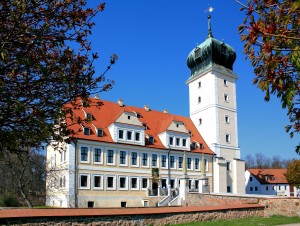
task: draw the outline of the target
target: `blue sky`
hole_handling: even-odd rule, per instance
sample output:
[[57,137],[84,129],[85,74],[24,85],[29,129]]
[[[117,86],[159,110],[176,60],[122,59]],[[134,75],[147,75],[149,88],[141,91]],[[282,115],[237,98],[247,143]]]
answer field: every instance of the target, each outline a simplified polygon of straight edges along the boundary
[[[234,0],[189,0],[185,1],[175,0],[106,0],[106,9],[95,18],[95,25],[91,39],[92,48],[99,53],[100,58],[96,63],[96,72],[101,73],[107,65],[111,54],[116,53],[120,58],[108,73],[108,78],[115,81],[115,86],[110,92],[100,94],[100,98],[115,102],[121,97],[125,104],[140,107],[149,104],[151,109],[160,110],[168,109],[170,113],[186,116],[189,116],[188,88],[185,83],[191,73],[186,65],[186,59],[190,51],[198,44],[202,43],[207,35],[207,10],[210,5],[214,8],[212,15],[212,31],[215,38],[222,40],[234,47],[237,54],[237,59],[234,65],[234,71],[239,77],[237,84],[237,96],[239,143],[241,149],[242,157],[260,152],[269,157],[277,155],[283,158],[299,158],[293,149],[300,139],[299,135],[290,140],[283,127],[289,122],[285,110],[281,109],[280,101],[273,97],[268,103],[263,100],[264,95],[252,82],[254,77],[253,69],[243,53],[243,44],[236,28],[243,22],[244,14],[239,11],[240,7]],[[96,7],[96,1],[90,1],[91,6]]]

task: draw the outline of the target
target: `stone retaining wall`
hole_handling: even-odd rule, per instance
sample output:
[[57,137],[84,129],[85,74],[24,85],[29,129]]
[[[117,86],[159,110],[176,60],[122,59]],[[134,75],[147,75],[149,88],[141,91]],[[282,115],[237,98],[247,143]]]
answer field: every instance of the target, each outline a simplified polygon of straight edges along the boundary
[[298,198],[275,198],[271,199],[261,199],[259,202],[259,204],[263,205],[265,208],[264,212],[264,216],[267,217],[275,215],[281,215],[288,216],[293,217],[291,216],[296,216],[300,217],[300,205],[299,207],[300,199]]
[[148,215],[135,215],[121,216],[93,217],[54,217],[32,218],[8,220],[4,223],[7,225],[11,225],[36,226],[41,225],[46,226],[55,225],[64,226],[79,225],[77,226],[86,225],[117,226],[127,226],[164,225],[184,223],[193,222],[229,219],[243,218],[257,216],[263,216],[263,208],[252,208],[248,209],[226,210],[214,211],[210,211],[190,213],[175,213]]

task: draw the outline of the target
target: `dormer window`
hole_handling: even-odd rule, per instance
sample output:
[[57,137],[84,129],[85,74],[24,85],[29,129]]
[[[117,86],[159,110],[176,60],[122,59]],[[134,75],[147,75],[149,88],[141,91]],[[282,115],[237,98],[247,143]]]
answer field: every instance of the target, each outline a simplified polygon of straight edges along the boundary
[[97,131],[97,136],[99,137],[103,137],[103,130],[98,128]]
[[196,143],[194,141],[191,145],[192,149],[196,149]]
[[174,138],[173,137],[169,137],[169,145],[173,145],[173,142]]
[[119,139],[124,139],[124,131],[123,130],[119,130],[118,135]]
[[182,146],[185,147],[186,147],[186,139],[182,139]]
[[90,128],[86,127],[84,127],[84,132],[83,130],[84,134],[85,135],[90,135]]
[[196,59],[200,57],[200,48],[197,47],[194,51],[195,56],[195,60]]
[[129,115],[127,117],[129,121],[131,118],[131,116]]
[[86,118],[87,120],[92,121],[93,119],[93,115],[91,113],[87,113]]
[[140,134],[141,133],[137,132],[135,134],[135,141],[140,141]]
[[153,136],[149,136],[148,141],[151,145],[152,144],[154,143],[154,137]]
[[127,140],[132,140],[132,131],[127,131]]
[[180,138],[176,138],[176,146],[179,146],[180,144]]
[[203,148],[203,145],[204,144],[200,143],[199,146],[199,147],[202,151]]

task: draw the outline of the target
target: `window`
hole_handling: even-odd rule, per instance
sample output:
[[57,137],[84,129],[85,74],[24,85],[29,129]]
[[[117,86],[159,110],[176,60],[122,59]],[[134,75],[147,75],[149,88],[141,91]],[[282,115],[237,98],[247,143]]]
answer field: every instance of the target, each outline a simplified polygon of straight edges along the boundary
[[250,191],[253,191],[253,187],[250,187]]
[[175,187],[175,180],[173,179],[170,180],[170,185],[173,190]]
[[98,137],[102,137],[103,135],[103,130],[101,129],[97,129],[97,135]]
[[228,82],[225,78],[224,81],[224,86],[228,86]]
[[198,170],[199,168],[199,162],[200,162],[199,158],[195,158],[195,170]]
[[62,188],[66,186],[66,176],[61,176],[60,179],[60,188]]
[[176,146],[179,146],[180,144],[180,138],[176,138]]
[[278,190],[281,190],[281,186],[278,186]]
[[198,84],[198,88],[201,88],[201,81],[199,81]]
[[80,161],[83,162],[89,162],[89,152],[88,147],[81,147],[80,156]]
[[187,158],[187,169],[192,169],[192,159],[191,158]]
[[152,165],[153,167],[157,167],[157,155],[156,154],[152,154]]
[[114,164],[114,150],[107,150],[107,163],[110,164]]
[[194,141],[191,145],[192,150],[193,149],[196,149],[196,143]]
[[88,174],[79,174],[79,188],[82,189],[89,189],[90,187],[90,175]]
[[123,165],[127,165],[126,159],[126,155],[127,155],[126,151],[120,151],[119,153],[120,163],[118,164]]
[[119,176],[119,189],[122,190],[128,190],[128,181],[127,183],[128,177],[124,176]]
[[131,177],[131,187],[130,185],[131,189],[132,190],[138,190],[139,189],[138,184],[138,177]]
[[162,185],[161,184],[162,188],[166,188],[167,186],[167,180],[166,179],[162,179],[161,183]]
[[195,60],[196,59],[200,57],[200,48],[197,47],[194,51],[195,56]]
[[208,160],[206,159],[204,159],[205,171],[208,171]]
[[229,143],[230,143],[231,138],[230,140],[230,134],[226,134],[225,139],[226,137],[226,142]]
[[226,162],[227,169],[228,171],[231,170],[231,162],[229,161]]
[[229,121],[229,116],[227,115],[225,115],[225,123],[227,123],[228,124],[230,120]]
[[84,127],[84,135],[90,135],[90,128],[86,127]]
[[127,140],[132,140],[132,131],[127,131]]
[[275,187],[273,186],[272,185],[272,189],[275,190]]
[[128,115],[127,117],[129,121],[131,118],[132,117]]
[[94,163],[101,163],[102,162],[101,159],[101,149],[99,148],[95,148],[94,151]]
[[186,147],[186,139],[182,139],[182,146],[185,147]]
[[103,179],[102,175],[93,175],[93,189],[103,189]]
[[224,94],[224,98],[225,102],[228,102],[229,101],[229,97],[228,94]]
[[250,177],[250,181],[254,180],[253,179],[251,175]]
[[173,142],[174,138],[173,137],[169,137],[169,145],[173,145]]
[[141,133],[137,132],[135,134],[135,141],[140,141],[140,134]]
[[143,201],[143,205],[144,207],[148,207],[149,206],[149,202],[147,201]]
[[229,186],[227,186],[227,192],[230,193],[231,191],[231,187]]
[[[121,207],[127,207],[127,202],[121,202]],[[129,115],[128,117],[130,117]]]
[[170,156],[170,168],[175,168],[175,156]]
[[148,166],[148,154],[146,153],[142,153],[142,166]]
[[166,156],[167,155],[161,155],[161,167],[166,167],[166,158],[167,160]]
[[258,187],[256,185],[255,187],[255,191],[258,191]]
[[198,99],[198,103],[201,103],[201,97],[199,95]]
[[124,139],[124,130],[119,130],[118,135],[119,139]]
[[179,157],[178,160],[178,168],[181,168],[182,170],[183,157]]
[[142,178],[142,189],[147,189],[148,187],[148,179],[146,178]]
[[131,152],[131,165],[137,166],[138,165],[137,162],[137,152]]
[[199,187],[199,180],[195,180],[195,189],[197,189],[198,191]]
[[266,186],[266,190],[268,191],[268,186]]
[[107,190],[114,190],[116,189],[115,184],[116,184],[115,181],[115,176],[113,175],[107,175],[106,178],[107,178],[106,181],[106,186]]
[[148,141],[151,145],[152,144],[154,143],[154,139],[153,136],[149,136]]
[[93,115],[91,113],[87,113],[86,118],[86,119],[90,121],[93,120]]
[[199,118],[199,125],[202,125],[202,118]]
[[203,148],[203,145],[204,144],[200,143],[199,146],[199,147],[202,151]]
[[88,201],[88,205],[87,203],[88,208],[93,208],[94,206],[94,202],[92,201]]

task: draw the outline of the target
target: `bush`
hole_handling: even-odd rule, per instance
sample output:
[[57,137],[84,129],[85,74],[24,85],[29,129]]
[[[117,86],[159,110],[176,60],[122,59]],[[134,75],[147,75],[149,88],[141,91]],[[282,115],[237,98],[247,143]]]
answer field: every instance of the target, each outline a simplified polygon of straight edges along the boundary
[[17,199],[15,195],[7,193],[5,194],[1,194],[0,197],[0,207],[19,207],[21,204],[18,199]]

